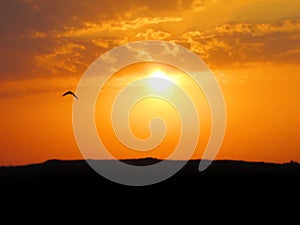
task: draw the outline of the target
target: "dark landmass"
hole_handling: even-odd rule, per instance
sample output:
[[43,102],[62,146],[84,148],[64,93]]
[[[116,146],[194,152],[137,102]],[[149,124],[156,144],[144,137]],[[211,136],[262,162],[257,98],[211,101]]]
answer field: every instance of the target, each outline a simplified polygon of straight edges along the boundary
[[[205,217],[207,213],[213,212],[214,217],[218,218],[222,212],[230,222],[236,215],[244,215],[244,219],[251,218],[255,220],[262,217],[269,221],[280,216],[285,220],[291,217],[283,212],[290,214],[298,210],[298,203],[300,199],[300,164],[293,162],[280,164],[259,162],[252,162],[229,160],[216,160],[203,172],[198,171],[199,160],[191,160],[176,174],[163,182],[146,186],[128,186],[115,183],[103,177],[93,170],[85,160],[50,160],[43,163],[21,166],[12,166],[0,167],[0,185],[1,203],[9,213],[11,211],[16,212],[17,208],[22,212],[27,211],[34,216],[36,211],[47,212],[52,217],[55,210],[63,214],[69,209],[70,214],[65,214],[75,219],[81,215],[83,211],[87,211],[85,218],[92,218],[91,209],[97,216],[107,216],[104,212],[119,214],[124,212],[123,217],[135,217],[137,212],[141,215],[157,218],[153,215],[170,215],[166,212],[171,211],[173,220],[185,212],[185,218],[192,218]],[[153,164],[160,161],[156,159],[147,158],[134,160],[124,160],[125,163],[140,166]],[[175,160],[168,163],[176,163]],[[3,209],[1,215],[5,215]],[[131,211],[129,215],[126,210]]]
[[[52,191],[66,190],[70,191],[87,190],[91,193],[94,191],[114,190],[118,191],[145,190],[151,191],[156,190],[173,189],[193,191],[193,190],[202,191],[211,191],[220,189],[225,190],[232,190],[238,187],[247,189],[252,188],[252,190],[268,188],[276,189],[278,187],[291,191],[296,188],[300,187],[299,183],[300,179],[300,165],[294,162],[279,164],[274,163],[254,162],[227,160],[216,160],[205,170],[201,172],[198,171],[199,160],[191,160],[177,173],[165,181],[152,185],[137,187],[128,186],[115,183],[103,177],[93,170],[85,160],[50,160],[43,163],[21,166],[12,166],[0,167],[1,190],[20,192],[39,191],[48,189]],[[123,160],[126,163],[138,166],[149,165],[159,162],[159,160],[150,158],[145,159]],[[176,163],[176,161],[171,161],[168,163]]]
[[[207,209],[206,211],[215,210],[231,212],[234,208],[235,211],[254,210],[263,214],[266,208],[274,210],[296,210],[294,206],[300,199],[300,164],[291,162],[282,164],[258,162],[251,162],[228,160],[216,160],[203,172],[198,171],[199,160],[191,160],[176,174],[163,182],[146,186],[128,186],[115,183],[103,177],[91,168],[85,160],[50,160],[43,163],[29,165],[0,167],[0,183],[1,205],[7,205],[6,209],[19,207],[19,211],[33,211],[28,205],[33,205],[36,211],[54,205],[56,209],[65,210],[65,208],[71,208],[79,213],[87,207],[91,209],[97,206],[113,212],[128,209],[139,211],[147,215],[145,209],[162,211],[171,208],[175,210],[192,210],[192,208],[197,211],[198,207]],[[141,166],[155,163],[160,160],[150,158],[134,160],[124,160],[125,163]],[[177,161],[170,161],[171,164]],[[154,202],[156,205],[151,208]]]

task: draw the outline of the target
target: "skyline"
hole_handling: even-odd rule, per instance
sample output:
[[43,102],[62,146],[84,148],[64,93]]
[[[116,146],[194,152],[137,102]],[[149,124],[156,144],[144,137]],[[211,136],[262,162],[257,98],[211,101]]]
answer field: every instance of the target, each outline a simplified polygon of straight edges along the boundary
[[113,4],[109,1],[74,1],[72,5],[67,1],[45,1],[25,0],[13,1],[3,0],[0,12],[0,86],[1,122],[0,135],[0,165],[15,165],[39,162],[54,158],[63,159],[78,159],[82,157],[74,138],[72,124],[72,106],[73,98],[62,98],[61,95],[68,90],[75,90],[81,77],[89,66],[102,54],[117,46],[135,41],[148,40],[159,40],[173,42],[189,49],[203,59],[215,75],[223,91],[227,113],[227,125],[224,142],[216,159],[233,159],[253,161],[279,162],[300,161],[300,130],[300,106],[297,100],[300,96],[300,6],[299,1],[267,0],[228,1],[222,0],[166,1],[117,1]]

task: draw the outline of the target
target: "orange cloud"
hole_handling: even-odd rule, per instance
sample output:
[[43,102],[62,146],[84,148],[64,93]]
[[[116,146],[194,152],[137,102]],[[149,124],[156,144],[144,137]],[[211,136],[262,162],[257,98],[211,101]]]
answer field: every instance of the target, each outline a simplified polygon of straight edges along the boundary
[[[245,1],[231,1],[231,5],[226,0],[192,0],[164,1],[159,3],[146,1],[121,1],[112,7],[111,1],[105,0],[100,4],[96,1],[74,1],[74,7],[61,7],[68,5],[68,1],[63,0],[59,2],[53,1],[22,0],[16,4],[8,3],[10,8],[14,7],[22,13],[12,16],[2,8],[0,24],[9,21],[5,26],[0,37],[3,42],[1,61],[5,62],[0,68],[2,75],[9,78],[9,74],[20,74],[29,64],[32,69],[26,76],[38,75],[41,71],[49,71],[49,74],[82,72],[95,58],[107,50],[130,41],[154,39],[172,41],[189,48],[211,64],[217,66],[226,66],[249,61],[261,60],[265,61],[272,60],[295,62],[299,57],[299,52],[294,50],[300,47],[300,19],[294,18],[298,11],[296,0],[275,2],[270,0],[262,1],[249,0]],[[258,8],[255,12],[268,16],[263,20],[260,16],[256,18],[253,12],[252,6]],[[273,5],[287,5],[283,10],[279,8],[263,7]],[[20,68],[12,67],[13,63],[18,64]],[[13,58],[15,62],[11,62],[8,58]],[[285,19],[279,20],[283,15]],[[276,18],[272,20],[268,18]]]
[[202,31],[198,30],[190,31],[183,33],[179,39],[178,42],[188,46],[193,51],[197,53],[202,57],[214,64],[219,65],[238,62],[243,63],[254,61],[272,61],[282,63],[297,59],[300,59],[300,52],[294,49],[300,48],[300,19],[299,18],[270,23],[238,23],[226,24]]
[[85,22],[83,28],[78,28],[78,29],[71,27],[72,28],[66,27],[66,32],[56,34],[56,38],[83,38],[87,39],[91,38],[108,37],[115,37],[126,31],[135,30],[147,25],[155,25],[163,23],[178,22],[183,20],[179,17],[140,17],[132,20],[109,20],[98,23],[94,22]]
[[193,0],[191,4],[191,10],[195,12],[199,12],[205,10],[207,6],[208,7],[211,4],[215,4],[219,1],[217,0]]
[[190,50],[202,56],[200,57],[207,58],[211,55],[211,51],[214,51],[222,49],[222,50],[230,52],[231,50],[230,48],[225,42],[214,37],[214,35],[210,35],[206,36],[204,35],[199,31],[189,31],[191,32],[187,32],[182,35],[182,39],[186,41],[186,42],[189,46]]
[[63,43],[57,47],[50,53],[42,55],[38,55],[35,57],[37,64],[39,67],[47,70],[50,71],[54,74],[63,71],[74,73],[78,71],[78,65],[79,65],[83,64],[81,60],[82,56],[79,52],[85,49],[85,46],[69,42],[70,43]]
[[146,31],[140,32],[135,35],[136,38],[144,40],[163,40],[170,37],[171,35],[171,34],[160,30],[156,31],[151,28],[147,29]]
[[277,23],[256,23],[258,24],[247,23],[227,24],[216,27],[214,30],[215,33],[221,35],[231,35],[237,33],[248,34],[251,36],[262,36],[267,34],[278,33],[284,33],[299,32],[300,30],[300,18],[292,20],[291,19],[283,20]]

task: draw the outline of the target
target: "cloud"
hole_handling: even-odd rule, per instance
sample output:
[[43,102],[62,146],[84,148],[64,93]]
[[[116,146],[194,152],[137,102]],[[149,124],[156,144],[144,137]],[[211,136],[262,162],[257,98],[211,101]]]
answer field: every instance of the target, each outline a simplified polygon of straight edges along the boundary
[[294,19],[287,19],[271,23],[233,23],[225,24],[209,29],[202,31],[199,30],[189,31],[182,34],[178,42],[188,46],[191,50],[195,52],[212,64],[220,66],[259,61],[272,61],[278,63],[290,63],[300,59],[300,52],[294,50],[300,48],[300,21],[299,17]]
[[166,43],[162,43],[163,49],[164,50],[160,53],[167,55],[171,55],[176,57],[180,50],[180,48],[174,43],[173,43],[171,48],[170,46],[172,45],[167,45]]
[[215,35],[211,35],[211,34],[207,35],[207,36],[199,31],[189,31],[191,32],[187,32],[182,35],[182,39],[186,41],[186,42],[189,46],[190,50],[194,52],[199,54],[200,56],[204,58],[208,58],[210,55],[212,51],[217,51],[219,50],[226,51],[230,52],[231,50],[229,45],[227,44],[222,40],[216,38]]
[[215,33],[219,35],[245,34],[255,37],[258,37],[274,33],[286,33],[299,32],[300,30],[300,19],[295,19],[293,20],[289,19],[285,19],[287,20],[283,20],[276,23],[258,23],[254,24],[250,23],[224,24],[226,25],[219,26],[214,29]]
[[[178,17],[141,17],[131,20],[111,20],[103,21],[98,23],[94,22],[85,22],[84,27],[80,28],[69,27],[65,27],[65,31],[61,33],[57,33],[56,36],[58,38],[75,38],[80,39],[101,38],[110,38],[117,37],[126,31],[130,31],[135,30],[141,28],[145,26],[153,25],[157,25],[162,23],[166,23],[177,22],[182,21],[182,18]],[[165,35],[167,34],[161,31],[157,31],[156,35]],[[142,33],[138,34],[142,36]]]
[[16,1],[2,0],[0,10],[0,45],[1,49],[0,58],[0,76],[2,80],[7,79],[30,78],[41,75],[48,76],[82,74],[89,64],[106,51],[119,45],[138,40],[164,40],[174,42],[189,48],[205,59],[211,65],[218,66],[230,66],[255,61],[273,61],[277,63],[296,63],[299,58],[299,21],[300,9],[298,0],[284,1],[278,0],[274,1],[268,0],[260,1],[250,0],[240,1],[232,0],[230,5],[227,0],[169,0],[163,1],[129,0],[117,1],[113,5],[110,0],[89,0],[85,1],[77,0],[72,1],[64,0],[41,1],[37,0],[20,0]]
[[[283,20],[289,18],[294,18],[299,17],[300,13],[299,0],[291,0],[287,1],[281,0],[264,0],[260,1],[254,0],[247,1],[243,1],[247,4],[243,7],[239,7],[236,11],[233,19],[236,21],[241,21],[255,23],[259,23],[277,21]],[[227,1],[223,0],[221,1]],[[237,2],[234,3],[237,4]]]
[[289,50],[285,52],[284,51],[281,55],[280,53],[280,56],[285,57],[295,56],[299,56],[300,54],[300,48],[296,48],[296,49]]
[[147,51],[143,49],[139,49],[135,48],[134,47],[130,45],[126,45],[126,48],[131,52],[134,54],[133,57],[138,60],[144,60],[142,61],[149,60],[153,60],[152,56],[150,55],[152,54]]
[[107,49],[110,48],[110,42],[108,40],[104,40],[100,38],[98,39],[93,39],[91,40],[93,44],[99,47]]
[[217,0],[193,0],[191,4],[191,10],[195,12],[200,12],[206,9],[206,7],[207,7],[211,4],[215,4],[219,1]]
[[35,31],[32,36],[32,38],[45,38],[47,34],[45,33],[47,32],[41,32]]
[[[80,0],[74,0],[71,2],[68,0],[53,0],[49,1],[31,0],[2,0],[0,10],[0,35],[15,35],[33,30],[41,32],[46,32],[51,30],[62,31],[64,27],[77,27],[84,21],[90,21],[92,22],[106,20],[117,20],[121,21],[125,19],[132,20],[139,17],[146,17],[143,15],[148,14],[148,17],[157,17],[155,14],[159,14],[162,12],[176,10],[177,6],[176,1],[170,0],[162,1],[158,5],[156,1],[152,2],[144,0],[130,0],[114,1],[112,4],[111,0],[88,0],[84,1]],[[165,15],[160,15],[159,17],[165,17]]]
[[148,29],[144,31],[140,32],[138,32],[135,36],[136,38],[144,40],[163,40],[168,38],[172,35],[170,33],[166,32],[160,30],[156,31],[151,28]]
[[85,49],[85,46],[69,42],[70,43],[64,43],[55,48],[51,53],[49,53],[42,55],[38,55],[35,57],[37,64],[39,67],[49,71],[53,74],[57,74],[57,73],[62,71],[67,72],[74,73],[78,71],[78,66],[82,65],[82,56],[80,52]]

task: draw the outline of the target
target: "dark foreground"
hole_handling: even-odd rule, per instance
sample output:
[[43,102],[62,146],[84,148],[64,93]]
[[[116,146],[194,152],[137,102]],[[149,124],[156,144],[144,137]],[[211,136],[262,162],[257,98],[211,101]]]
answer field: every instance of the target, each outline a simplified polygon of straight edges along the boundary
[[[73,192],[86,192],[91,195],[97,192],[144,192],[142,191],[157,192],[171,190],[188,194],[195,193],[200,194],[204,192],[223,192],[237,190],[242,190],[254,192],[258,192],[275,190],[282,191],[287,190],[291,193],[300,187],[300,165],[297,163],[288,163],[282,164],[223,160],[215,161],[203,172],[198,171],[199,160],[189,161],[183,169],[170,178],[157,184],[146,186],[137,187],[121,185],[108,180],[97,173],[83,160],[68,161],[54,160],[50,160],[44,163],[24,166],[8,167],[0,167],[1,190],[8,192],[21,193],[33,193],[50,191],[50,193],[67,191],[68,193]],[[130,160],[124,161],[130,164],[140,165],[149,165],[159,161],[155,159],[141,159],[137,160]]]
[[[157,215],[165,216],[167,220],[179,217],[189,218],[198,220],[212,213],[213,217],[209,217],[210,220],[219,219],[231,222],[241,216],[245,219],[255,222],[265,217],[268,222],[280,217],[285,220],[297,218],[300,198],[300,165],[296,163],[279,164],[237,161],[215,161],[203,172],[198,171],[199,160],[191,161],[187,163],[185,167],[172,177],[162,182],[147,186],[127,186],[118,184],[108,180],[97,173],[83,160],[73,161],[50,160],[44,163],[17,167],[0,167],[1,188],[0,186],[1,203],[8,212],[16,212],[17,208],[20,212],[29,211],[29,215],[36,216],[38,211],[47,214],[48,219],[57,214],[66,216],[75,220],[79,217],[101,219],[111,213],[116,216],[110,219],[126,218],[130,221],[137,215],[143,215],[146,220],[153,218],[154,222]],[[145,165],[156,163],[155,159],[126,160],[128,164]],[[2,208],[2,216],[5,214]],[[83,210],[88,212],[83,214]]]

